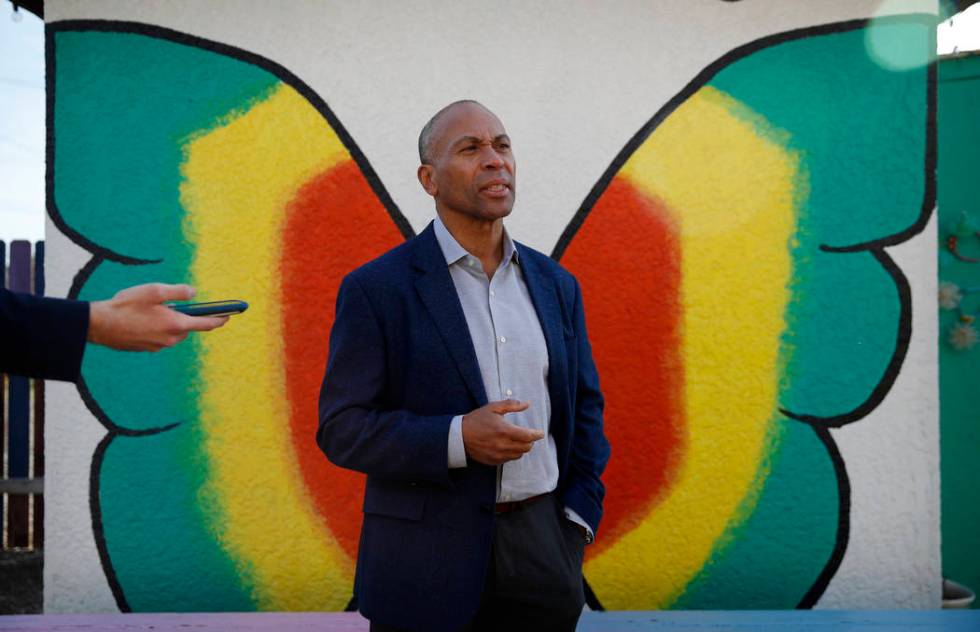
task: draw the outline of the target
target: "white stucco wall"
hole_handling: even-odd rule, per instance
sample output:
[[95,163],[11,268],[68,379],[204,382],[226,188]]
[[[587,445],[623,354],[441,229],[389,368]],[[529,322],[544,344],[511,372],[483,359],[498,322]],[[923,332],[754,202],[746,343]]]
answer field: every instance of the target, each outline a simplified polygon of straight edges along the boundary
[[[458,3],[346,3],[233,1],[136,3],[121,1],[46,2],[46,20],[107,19],[146,22],[249,50],[285,66],[322,96],[350,132],[417,233],[432,217],[431,203],[416,181],[415,141],[421,124],[440,106],[458,98],[477,97],[500,115],[512,137],[520,168],[517,206],[507,225],[516,239],[549,253],[585,196],[629,138],[709,63],[737,46],[769,34],[822,23],[871,17],[882,3],[865,0],[718,2],[624,2],[615,4],[540,2]],[[842,564],[817,606],[833,608],[932,608],[940,605],[939,507],[935,292],[935,219],[923,232],[889,252],[908,277],[912,288],[913,336],[901,374],[885,401],[862,422],[832,431],[848,467],[852,489],[850,542]],[[117,608],[107,585],[92,535],[88,491],[92,452],[105,433],[70,384],[47,383],[47,463],[44,607],[47,612],[112,611]],[[48,294],[64,296],[89,254],[69,241],[48,221]],[[890,4],[885,11],[908,11],[910,4]],[[934,14],[935,2],[910,3]]]

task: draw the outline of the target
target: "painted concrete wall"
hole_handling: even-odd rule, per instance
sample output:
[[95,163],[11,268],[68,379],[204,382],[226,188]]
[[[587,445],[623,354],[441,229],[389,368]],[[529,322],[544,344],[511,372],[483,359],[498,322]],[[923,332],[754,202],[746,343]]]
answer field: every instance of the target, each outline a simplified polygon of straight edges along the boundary
[[374,7],[297,3],[273,10],[265,3],[49,3],[48,16],[50,274],[52,289],[91,299],[151,278],[194,283],[205,298],[246,298],[253,308],[221,331],[153,356],[89,349],[80,386],[51,385],[45,607],[49,610],[342,610],[350,601],[363,480],[324,461],[314,444],[315,406],[337,286],[344,272],[425,228],[433,207],[415,181],[414,139],[430,113],[457,97],[478,97],[499,114],[513,138],[521,176],[511,233],[556,258],[579,277],[607,405],[606,428],[613,446],[604,524],[584,563],[594,607],[617,609],[683,608],[935,607],[939,600],[938,432],[935,359],[934,140],[933,2],[704,2],[616,5],[511,3],[492,16],[476,3]]
[[[940,362],[942,497],[942,545],[944,575],[978,590],[980,586],[980,492],[976,484],[980,475],[980,429],[977,422],[976,403],[980,350],[977,346],[957,347],[962,342],[969,343],[972,334],[975,341],[977,311],[980,307],[980,250],[976,231],[980,230],[980,200],[977,196],[975,174],[980,155],[980,54],[967,57],[941,60],[938,66],[938,195],[941,211],[939,215],[939,280],[944,288],[939,313],[940,335]],[[949,248],[949,237],[956,237],[956,256]]]

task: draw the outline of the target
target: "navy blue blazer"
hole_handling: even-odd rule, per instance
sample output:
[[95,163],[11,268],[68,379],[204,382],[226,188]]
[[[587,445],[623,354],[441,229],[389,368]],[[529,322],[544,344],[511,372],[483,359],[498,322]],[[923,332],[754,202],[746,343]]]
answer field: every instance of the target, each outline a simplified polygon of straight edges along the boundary
[[[451,419],[488,403],[468,327],[445,260],[431,224],[421,234],[349,274],[342,283],[338,297],[326,371],[320,394],[317,443],[332,463],[367,474],[355,588],[360,611],[370,619],[401,628],[425,630],[454,630],[464,626],[478,607],[488,567],[496,490],[496,468],[470,461],[466,468],[448,468],[448,436]],[[544,333],[549,354],[548,386],[552,410],[550,429],[557,447],[559,474],[557,493],[563,505],[576,511],[596,532],[601,518],[604,487],[600,478],[610,452],[603,430],[603,400],[587,334],[579,286],[574,277],[547,256],[516,243],[525,280]]]
[[89,325],[89,306],[87,302],[62,299],[38,297],[0,289],[0,372],[15,374],[29,377],[73,381],[78,379]]

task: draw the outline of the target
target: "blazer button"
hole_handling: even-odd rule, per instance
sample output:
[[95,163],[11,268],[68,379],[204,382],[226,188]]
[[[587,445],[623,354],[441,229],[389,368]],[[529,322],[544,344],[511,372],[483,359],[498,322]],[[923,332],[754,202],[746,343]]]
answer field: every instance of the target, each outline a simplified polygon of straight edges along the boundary
[[485,511],[489,513],[493,513],[495,506],[494,504],[490,503],[481,503],[481,508]]

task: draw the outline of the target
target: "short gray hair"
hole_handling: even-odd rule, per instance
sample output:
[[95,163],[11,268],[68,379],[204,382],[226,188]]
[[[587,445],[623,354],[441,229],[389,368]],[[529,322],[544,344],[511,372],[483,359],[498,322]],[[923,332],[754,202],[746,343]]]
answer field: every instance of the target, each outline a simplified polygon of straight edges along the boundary
[[462,104],[473,104],[485,109],[488,109],[477,101],[472,99],[463,99],[452,102],[441,109],[433,115],[421,130],[418,140],[418,151],[421,164],[430,164],[430,155],[433,129],[441,118],[451,109]]

